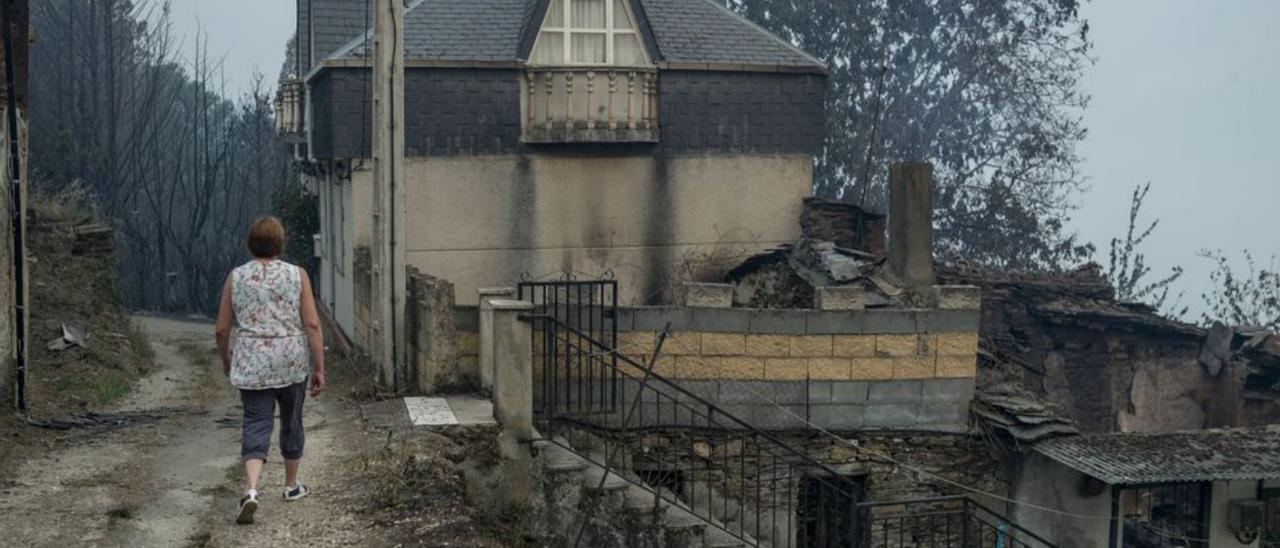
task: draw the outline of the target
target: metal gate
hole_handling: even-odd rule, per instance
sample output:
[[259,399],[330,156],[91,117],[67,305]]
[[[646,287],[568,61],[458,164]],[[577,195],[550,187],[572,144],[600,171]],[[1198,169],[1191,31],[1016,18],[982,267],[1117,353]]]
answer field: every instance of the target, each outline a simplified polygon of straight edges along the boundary
[[615,411],[618,387],[617,358],[613,351],[617,349],[617,282],[613,280],[562,280],[556,281],[523,282],[518,285],[518,299],[534,303],[532,316],[550,320],[535,323],[534,343],[535,363],[535,413],[545,419],[611,413]]

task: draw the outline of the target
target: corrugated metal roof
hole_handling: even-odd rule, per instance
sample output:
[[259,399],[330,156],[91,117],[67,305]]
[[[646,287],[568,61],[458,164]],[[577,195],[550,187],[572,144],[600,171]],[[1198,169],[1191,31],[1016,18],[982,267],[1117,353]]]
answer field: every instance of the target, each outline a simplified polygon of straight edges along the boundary
[[[648,24],[660,58],[669,62],[800,67],[824,70],[826,65],[803,51],[710,0],[634,0],[642,12],[637,17]],[[547,3],[539,0],[416,0],[408,6],[405,17],[406,59],[461,61],[523,61],[522,41],[536,31],[524,27],[537,23]],[[345,46],[337,49],[330,58],[337,59],[362,57],[368,40],[368,33],[353,32],[341,25],[331,25],[343,29]]]
[[1160,483],[1191,481],[1277,479],[1280,475],[1280,426],[1220,429],[1167,433],[1110,433],[1051,439],[1035,445],[1034,450],[1073,469],[1113,485]]

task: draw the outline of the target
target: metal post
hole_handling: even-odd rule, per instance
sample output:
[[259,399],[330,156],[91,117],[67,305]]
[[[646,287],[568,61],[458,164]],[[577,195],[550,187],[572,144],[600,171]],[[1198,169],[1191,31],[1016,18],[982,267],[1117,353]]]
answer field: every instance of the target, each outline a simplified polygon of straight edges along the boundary
[[1111,508],[1110,515],[1109,548],[1117,548],[1119,535],[1121,495],[1121,487],[1113,485],[1111,488]]

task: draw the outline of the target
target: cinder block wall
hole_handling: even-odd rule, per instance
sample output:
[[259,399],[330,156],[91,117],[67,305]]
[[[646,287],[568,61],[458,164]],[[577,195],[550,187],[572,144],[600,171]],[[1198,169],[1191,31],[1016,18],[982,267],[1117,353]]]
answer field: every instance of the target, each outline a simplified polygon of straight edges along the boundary
[[[677,307],[621,308],[618,319],[618,349],[638,363],[649,363],[661,329],[669,323],[671,332],[654,364],[654,372],[753,426],[771,430],[800,430],[811,425],[836,431],[897,430],[960,432],[968,429],[968,409],[974,394],[979,320],[979,310],[866,310],[852,311],[721,309]],[[535,363],[541,363],[540,338],[534,338]]]
[[[756,427],[772,430],[800,430],[812,425],[836,431],[893,430],[960,432],[968,429],[968,411],[975,389],[979,310],[864,310],[852,311],[723,309],[678,307],[620,308],[617,320],[619,351],[638,362],[649,363],[661,330],[669,324],[671,330],[654,365],[654,372]],[[457,307],[453,318],[458,332],[458,354],[462,369],[472,369],[478,357],[476,307]],[[534,336],[535,363],[542,363],[541,337]]]

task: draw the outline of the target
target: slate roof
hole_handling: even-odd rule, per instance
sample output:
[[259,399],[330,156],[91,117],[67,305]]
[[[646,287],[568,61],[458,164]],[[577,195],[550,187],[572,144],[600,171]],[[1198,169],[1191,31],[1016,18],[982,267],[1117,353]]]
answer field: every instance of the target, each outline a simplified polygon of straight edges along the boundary
[[[823,63],[711,0],[632,0],[642,25],[647,22],[660,59],[671,63],[720,64],[796,67],[812,70],[826,70]],[[527,57],[536,28],[547,5],[547,0],[416,0],[407,7],[405,18],[406,58],[413,60],[465,61],[522,61]],[[317,22],[317,53],[332,52],[329,59],[358,58],[363,57],[369,40],[364,28],[363,2],[356,16],[331,10],[334,17],[350,17],[354,20],[344,24],[326,23],[325,33],[340,33],[343,38],[339,40],[328,35],[322,42]],[[321,2],[348,2],[352,0],[317,0]]]
[[671,62],[706,63],[730,63],[791,66],[825,66],[822,62],[712,0],[640,0],[664,60]]
[[[405,14],[405,53],[407,59],[420,59],[462,61],[495,61],[514,60],[518,58],[521,35],[529,8],[529,0],[468,0],[464,3],[453,0],[416,0],[407,7]],[[367,39],[361,38],[350,43],[347,47],[334,53],[335,58],[364,56]],[[358,31],[350,36],[360,35]]]
[[322,59],[345,45],[355,37],[360,35],[366,30],[366,21],[372,26],[373,14],[366,12],[367,3],[363,0],[311,0],[310,7],[312,18],[314,50],[316,54],[316,59]]
[[1036,444],[1034,450],[1073,469],[1113,485],[1125,485],[1193,481],[1279,479],[1280,475],[1280,425],[1249,428],[1219,429],[1166,433],[1112,433],[1056,438]]

